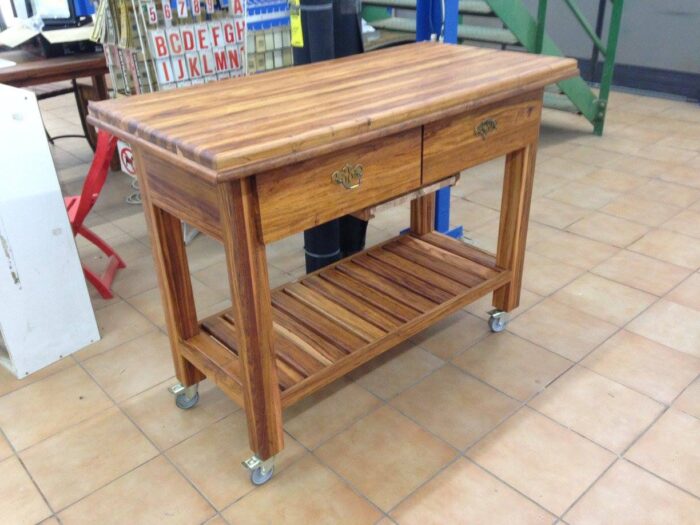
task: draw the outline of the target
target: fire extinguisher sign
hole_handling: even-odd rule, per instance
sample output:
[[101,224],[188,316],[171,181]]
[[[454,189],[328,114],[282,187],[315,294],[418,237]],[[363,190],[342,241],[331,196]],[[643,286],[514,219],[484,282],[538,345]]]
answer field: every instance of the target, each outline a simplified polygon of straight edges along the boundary
[[134,163],[133,152],[129,144],[122,141],[118,141],[118,152],[122,171],[131,176],[136,176],[135,168]]

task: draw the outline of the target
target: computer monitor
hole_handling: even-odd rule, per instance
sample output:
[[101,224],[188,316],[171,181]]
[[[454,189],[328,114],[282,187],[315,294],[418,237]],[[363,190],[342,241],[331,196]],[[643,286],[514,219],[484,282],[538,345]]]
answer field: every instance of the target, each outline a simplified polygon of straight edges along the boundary
[[13,11],[14,16],[18,18],[30,18],[37,15],[40,16],[44,24],[44,29],[67,27],[73,27],[81,25],[90,21],[89,15],[94,14],[94,9],[88,0],[12,0]]

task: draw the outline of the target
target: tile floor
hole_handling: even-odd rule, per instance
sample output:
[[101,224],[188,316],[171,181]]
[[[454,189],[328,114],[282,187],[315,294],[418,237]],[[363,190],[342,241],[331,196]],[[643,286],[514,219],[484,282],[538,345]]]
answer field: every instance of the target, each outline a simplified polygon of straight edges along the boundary
[[[504,334],[490,334],[484,321],[489,302],[487,297],[286,411],[286,448],[277,462],[278,473],[266,487],[253,489],[239,463],[248,453],[244,413],[209,384],[202,385],[200,405],[188,412],[178,411],[166,389],[174,380],[145,223],[139,207],[125,204],[130,178],[113,173],[88,223],[118,249],[129,265],[115,280],[116,298],[107,302],[91,292],[103,340],[20,382],[0,370],[0,521],[4,524],[42,523],[297,524],[608,524],[700,524],[700,106],[614,92],[605,137],[595,138],[582,118],[546,111],[538,160],[522,302]],[[466,172],[453,194],[453,223],[463,224],[468,241],[492,250],[496,242],[502,161]],[[223,251],[216,243],[200,235],[188,248],[198,309],[202,315],[218,311],[228,303]],[[66,138],[52,148],[64,192],[77,194],[92,154],[84,141]],[[303,274],[301,239],[295,235],[268,248],[271,281],[276,285]],[[54,134],[79,131],[73,100],[68,96],[42,102],[47,129]],[[406,207],[389,211],[371,221],[369,243],[385,240],[407,224]],[[92,266],[105,262],[94,249],[80,241],[80,256]]]

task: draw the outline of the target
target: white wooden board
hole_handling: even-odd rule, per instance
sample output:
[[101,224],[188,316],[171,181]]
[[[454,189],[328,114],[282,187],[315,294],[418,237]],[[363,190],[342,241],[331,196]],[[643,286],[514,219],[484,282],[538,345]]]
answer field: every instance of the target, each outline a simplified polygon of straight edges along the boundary
[[21,378],[99,339],[99,333],[47,141],[34,93],[0,84],[0,333],[5,348],[0,353],[0,361]]

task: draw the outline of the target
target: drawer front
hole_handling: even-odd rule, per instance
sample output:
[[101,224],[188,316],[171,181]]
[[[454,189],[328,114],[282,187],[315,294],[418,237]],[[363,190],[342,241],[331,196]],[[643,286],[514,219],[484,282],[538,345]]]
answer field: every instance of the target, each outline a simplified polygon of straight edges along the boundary
[[256,184],[264,242],[268,243],[286,236],[414,190],[421,185],[421,129],[417,128],[284,167],[256,175]]
[[537,139],[542,105],[542,90],[523,95],[425,125],[424,130],[423,184],[435,182],[466,169],[523,147]]

